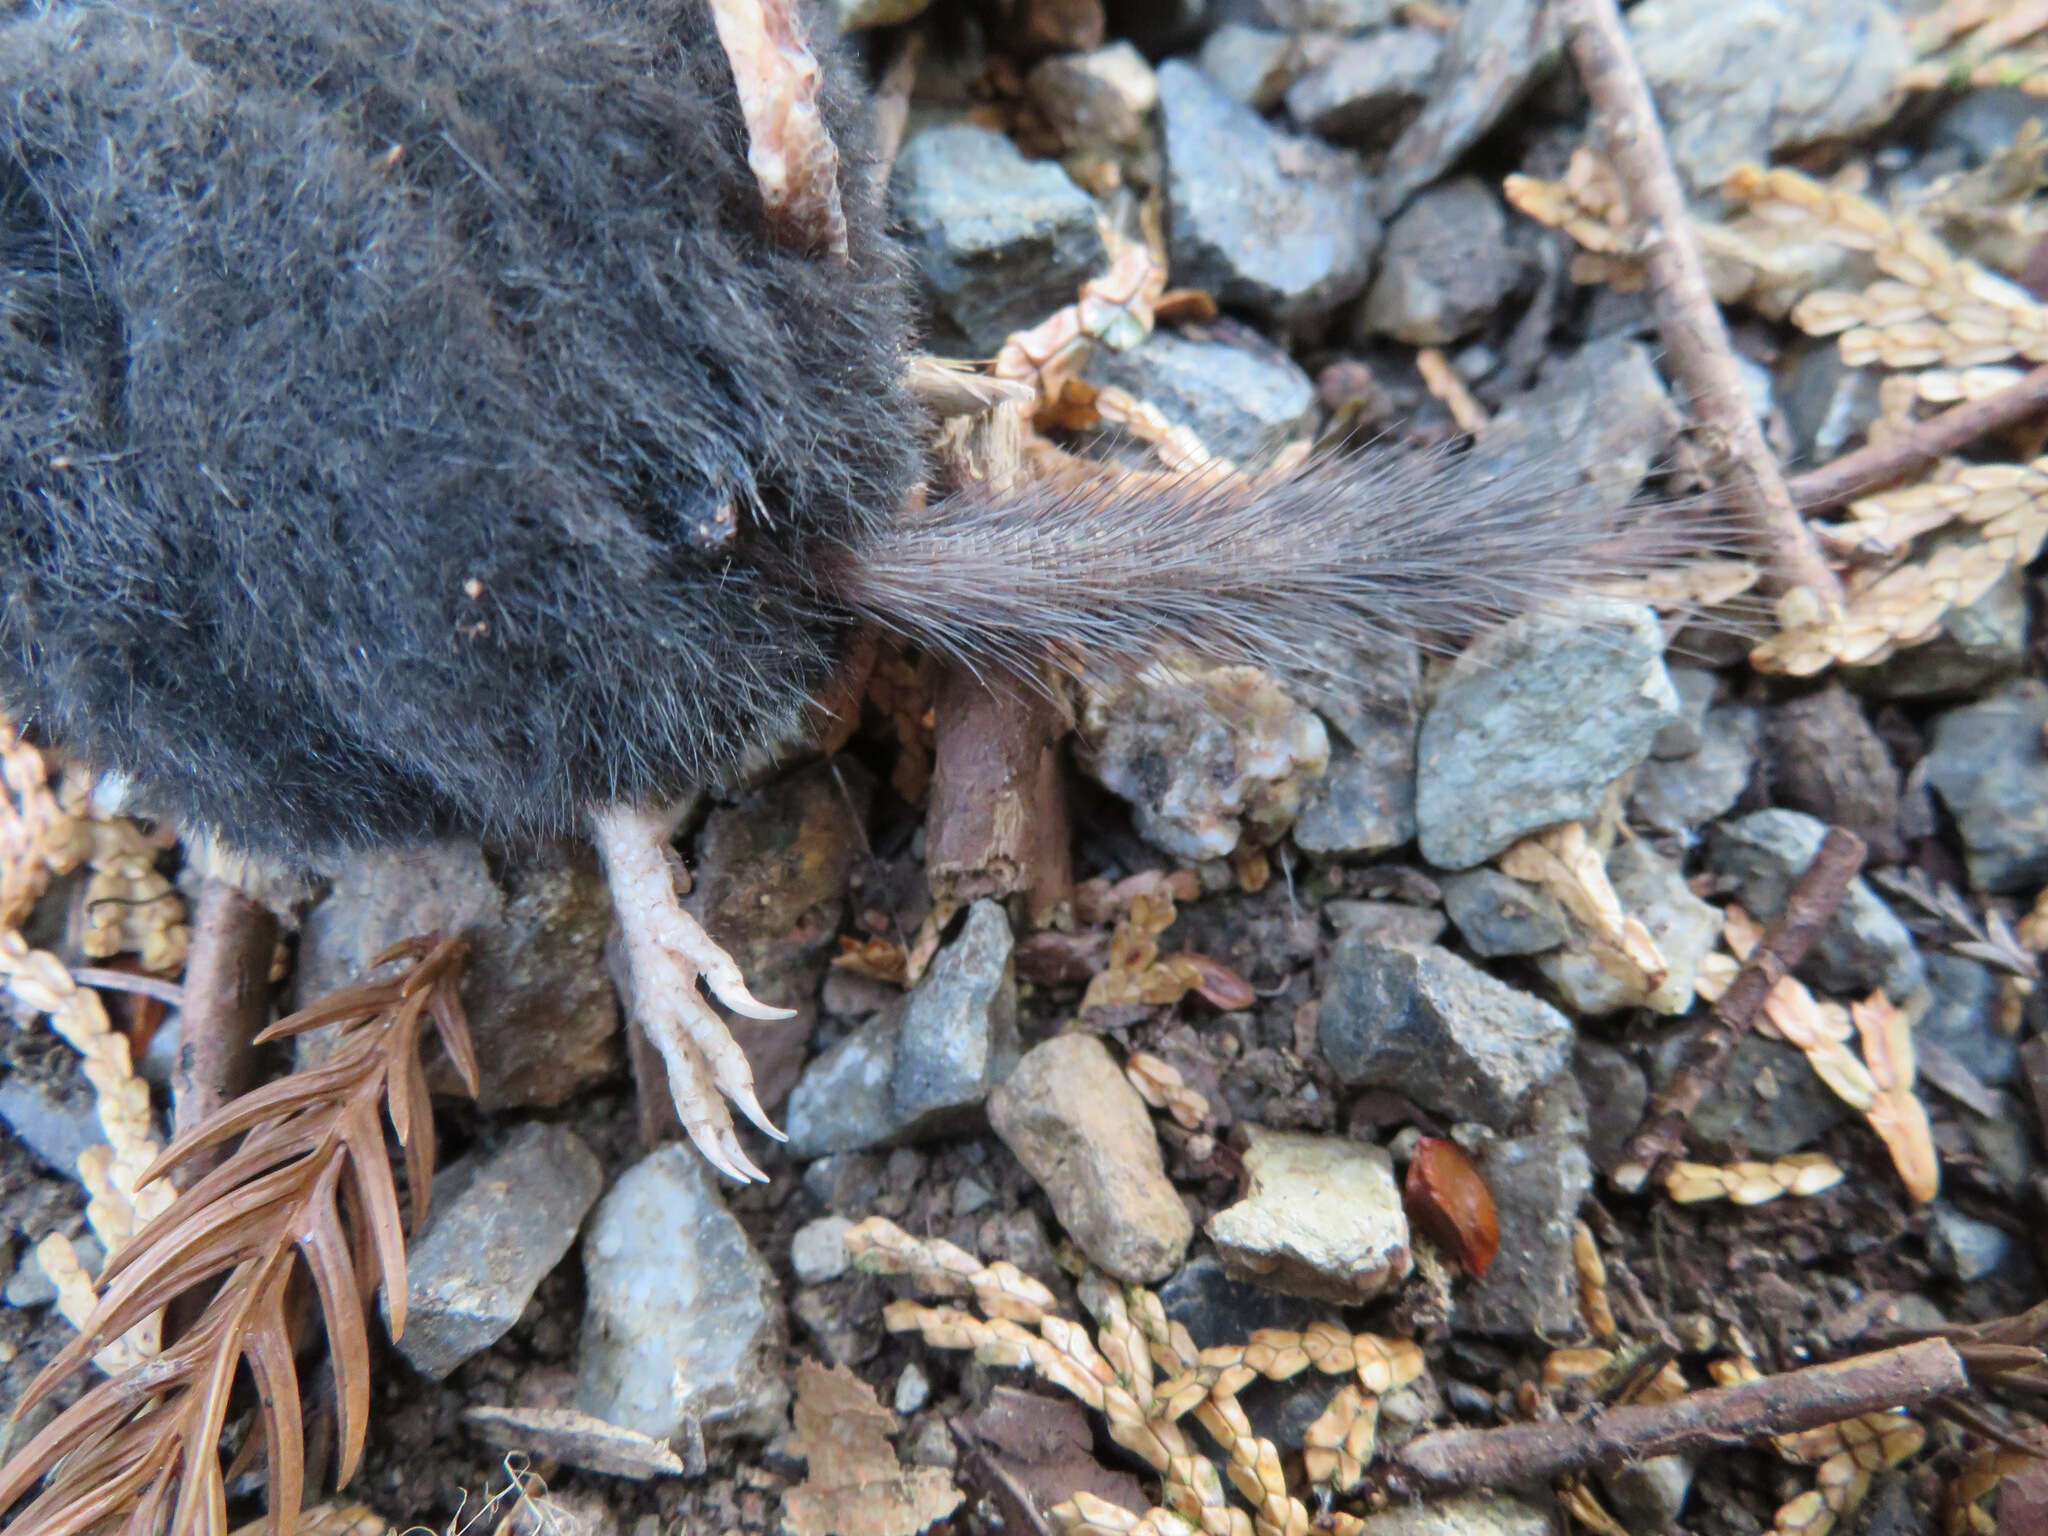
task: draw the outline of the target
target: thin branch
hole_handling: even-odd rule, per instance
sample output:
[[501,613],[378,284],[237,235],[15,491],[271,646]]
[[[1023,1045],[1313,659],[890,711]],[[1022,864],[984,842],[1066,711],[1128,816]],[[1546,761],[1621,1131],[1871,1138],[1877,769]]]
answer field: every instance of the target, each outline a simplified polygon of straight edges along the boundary
[[1454,1430],[1427,1434],[1411,1442],[1394,1458],[1398,1476],[1422,1493],[1550,1480],[1568,1472],[1638,1461],[1661,1455],[1740,1446],[1765,1436],[1791,1433],[1890,1409],[1912,1409],[1968,1388],[1962,1359],[1945,1340],[1928,1341],[1723,1387],[1698,1391],[1665,1403],[1622,1406],[1587,1420],[1523,1424],[1488,1430]]
[[[176,1130],[187,1130],[254,1085],[251,1042],[265,1025],[270,974],[278,928],[270,909],[227,880],[209,876],[200,887],[182,993],[178,1054],[172,1081]],[[193,1165],[193,1176],[208,1169]]]
[[1684,1061],[1654,1101],[1612,1177],[1618,1186],[1633,1193],[1645,1186],[1660,1163],[1683,1152],[1692,1113],[1725,1073],[1730,1058],[1778,981],[1795,970],[1843,899],[1865,860],[1865,843],[1853,833],[1832,827],[1779,913],[1711,1013],[1708,1025],[1693,1041]]
[[185,994],[183,984],[145,973],[131,972],[96,966],[77,966],[70,971],[73,981],[82,987],[121,992],[152,999],[175,1009],[182,1008]]
[[1825,601],[1842,602],[1842,589],[1813,534],[1807,529],[1750,407],[1722,316],[1713,298],[1701,255],[1691,236],[1685,195],[1671,160],[1650,91],[1630,48],[1615,0],[1555,0],[1582,83],[1605,122],[1610,162],[1642,227],[1642,249],[1654,311],[1670,363],[1723,464],[1723,472],[1762,545],[1769,581],[1780,590],[1809,587]]
[[2048,410],[2048,364],[2043,364],[1992,396],[1955,407],[1913,426],[1883,443],[1870,444],[1790,481],[1789,490],[1796,503],[1808,512],[1828,508],[1915,472],[1990,435]]

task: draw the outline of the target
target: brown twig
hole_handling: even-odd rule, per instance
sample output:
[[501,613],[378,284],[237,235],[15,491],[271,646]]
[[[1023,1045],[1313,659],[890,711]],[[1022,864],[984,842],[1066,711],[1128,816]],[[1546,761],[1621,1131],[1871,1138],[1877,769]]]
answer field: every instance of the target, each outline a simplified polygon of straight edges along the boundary
[[1394,1459],[1398,1474],[1419,1493],[1549,1480],[1565,1473],[1670,1454],[1739,1446],[1769,1435],[1791,1433],[1894,1408],[1911,1409],[1965,1389],[1969,1380],[1957,1351],[1943,1340],[1927,1341],[1723,1387],[1698,1391],[1665,1403],[1625,1405],[1584,1421],[1551,1421],[1484,1430],[1454,1430],[1427,1434],[1409,1443]]
[[1915,472],[1995,432],[2020,423],[2048,409],[2048,364],[2044,364],[1988,398],[1957,406],[1913,426],[1884,442],[1868,445],[1793,479],[1788,486],[1797,504],[1808,512],[1831,507]]
[[[269,981],[278,927],[270,910],[229,881],[210,876],[202,884],[194,914],[179,1025],[179,1048],[172,1080],[176,1129],[182,1133],[254,1085],[251,1043],[266,1022]],[[193,1178],[206,1171],[213,1161],[197,1159],[187,1166]]]
[[1615,0],[1555,0],[1582,83],[1605,122],[1610,161],[1640,224],[1653,310],[1673,371],[1685,389],[1762,548],[1771,583],[1781,591],[1806,586],[1831,603],[1842,601],[1842,587],[1800,514],[1749,404],[1721,313],[1712,296],[1702,258],[1691,236],[1687,205],[1648,86],[1630,49]]
[[1612,1176],[1617,1186],[1632,1193],[1644,1187],[1660,1163],[1683,1152],[1691,1114],[1725,1073],[1729,1059],[1777,982],[1796,968],[1842,900],[1865,860],[1865,843],[1852,832],[1831,827],[1809,866],[1792,888],[1784,906],[1711,1012],[1709,1023],[1693,1041],[1681,1065],[1655,1099]]
[[907,126],[910,98],[914,89],[923,51],[923,34],[914,32],[905,37],[877,85],[873,99],[874,157],[869,172],[878,195],[886,192]]

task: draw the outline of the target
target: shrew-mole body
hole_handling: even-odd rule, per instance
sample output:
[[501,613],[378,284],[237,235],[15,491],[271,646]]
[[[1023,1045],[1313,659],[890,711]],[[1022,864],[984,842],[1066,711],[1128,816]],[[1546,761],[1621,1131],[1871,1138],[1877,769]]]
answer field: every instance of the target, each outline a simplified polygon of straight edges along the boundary
[[510,836],[569,831],[595,802],[651,803],[726,772],[748,748],[789,725],[832,663],[850,616],[809,596],[812,551],[866,545],[917,481],[919,414],[902,393],[908,288],[868,187],[858,106],[834,85],[826,109],[843,157],[852,260],[841,266],[783,249],[766,230],[731,76],[702,5],[641,0],[144,0],[17,8],[0,46],[0,700],[87,760],[131,777],[141,804],[244,846],[297,855],[457,829]]

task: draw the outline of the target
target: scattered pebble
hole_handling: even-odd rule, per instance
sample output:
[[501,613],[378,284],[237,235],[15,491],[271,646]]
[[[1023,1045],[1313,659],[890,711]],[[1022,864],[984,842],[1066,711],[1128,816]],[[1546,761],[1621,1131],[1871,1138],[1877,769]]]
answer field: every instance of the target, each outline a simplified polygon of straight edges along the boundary
[[897,1413],[907,1415],[917,1412],[930,1400],[931,1390],[930,1382],[914,1360],[905,1364],[898,1378],[893,1395],[893,1407]]
[[1916,1038],[1939,1044],[1983,1083],[1995,1088],[2011,1083],[2017,1074],[2019,1042],[1998,1026],[1998,1011],[2004,984],[1999,973],[1979,961],[1943,951],[1926,956],[1927,977],[1931,998],[1929,1009],[1913,1024]]
[[1487,866],[1446,876],[1441,882],[1446,912],[1467,944],[1482,957],[1501,957],[1537,954],[1564,944],[1571,934],[1563,908],[1551,894]]
[[2013,1257],[2017,1246],[2011,1234],[1998,1226],[1963,1213],[1944,1201],[1937,1201],[1932,1208],[1928,1247],[1930,1256],[1946,1276],[1964,1284],[1981,1280],[1997,1271]]
[[1574,1055],[1574,1076],[1589,1110],[1586,1135],[1588,1151],[1597,1169],[1608,1173],[1622,1163],[1624,1149],[1640,1123],[1648,1105],[1649,1090],[1647,1076],[1630,1053],[1605,1042],[1582,1036],[1577,1042]]
[[[1846,896],[1801,968],[1822,990],[1832,993],[1863,993],[1880,986],[1903,1007],[1925,985],[1925,967],[1908,930],[1861,878],[1851,882]],[[1766,924],[1781,911],[1791,887],[1811,863],[1827,831],[1818,819],[1795,811],[1771,809],[1717,824],[1709,833],[1707,863],[1712,872],[1733,881],[1737,898],[1752,917]]]
[[1097,1037],[1068,1033],[1050,1039],[1026,1053],[1012,1077],[990,1096],[990,1125],[1046,1193],[1061,1227],[1094,1262],[1119,1279],[1146,1284],[1164,1278],[1178,1266],[1193,1235],[1193,1222],[1165,1173],[1156,1133],[1144,1103]]
[[799,1282],[805,1285],[817,1285],[836,1278],[848,1271],[851,1263],[845,1244],[845,1235],[856,1224],[843,1216],[829,1215],[804,1224],[794,1233],[791,1245],[792,1268]]
[[1304,850],[1317,853],[1373,853],[1400,847],[1415,838],[1416,753],[1422,686],[1419,652],[1411,643],[1393,642],[1340,659],[1341,689],[1304,678],[1293,689],[1314,706],[1328,726],[1331,738],[1331,759],[1320,780],[1310,789],[1294,825],[1294,841]]
[[1557,46],[1554,30],[1542,25],[1544,0],[1466,0],[1447,41],[1428,103],[1389,152],[1378,187],[1376,207],[1383,217],[1399,210],[1415,193],[1435,180],[1474,145],[1524,93]]
[[1170,59],[1158,70],[1161,112],[1167,163],[1171,265],[1177,283],[1208,289],[1222,305],[1278,322],[1306,321],[1326,314],[1364,290],[1381,233],[1371,209],[1371,183],[1354,157],[1315,141],[1281,133],[1190,64]]
[[1876,699],[1920,701],[1956,698],[1975,694],[2026,669],[2028,651],[2028,605],[2024,573],[2016,569],[2008,572],[1971,603],[1949,608],[1932,640],[1903,649],[1874,667],[1852,669],[1847,678],[1858,691]]
[[1318,1017],[1319,1047],[1340,1080],[1348,1085],[1391,1088],[1451,1120],[1472,1120],[1496,1127],[1512,1126],[1537,1088],[1561,1074],[1569,1064],[1574,1029],[1556,1009],[1501,982],[1448,951],[1432,946],[1388,946],[1353,936],[1339,941],[1332,954]]
[[[353,854],[332,870],[332,889],[304,923],[298,956],[297,997],[305,1003],[360,980],[374,957],[401,940],[429,932],[462,938],[471,947],[461,977],[461,994],[482,1078],[478,1106],[485,1110],[562,1105],[613,1073],[620,1057],[618,1002],[603,952],[614,914],[593,853],[563,845],[489,863],[475,842],[450,841],[414,849]],[[457,1088],[452,1071],[443,1064],[433,1070],[429,1081],[444,1091]],[[324,1037],[317,1033],[300,1039],[301,1061],[319,1055]]]
[[1900,834],[1900,774],[1857,698],[1838,683],[1831,683],[1807,695],[1785,701],[1771,712],[1768,725],[1770,794],[1775,805],[1808,813],[1828,824],[1856,833],[1866,841],[1871,866],[1895,863],[1904,855],[1904,844]]
[[910,995],[812,1062],[789,1099],[787,1128],[793,1155],[806,1158],[958,1132],[976,1123],[988,1092],[1014,1069],[1019,1051],[1011,928],[999,904],[984,900],[971,907],[960,935],[941,951]]
[[1486,1334],[1559,1338],[1579,1330],[1578,1285],[1573,1256],[1573,1227],[1580,1205],[1592,1186],[1593,1169],[1583,1143],[1566,1136],[1547,1134],[1492,1142],[1481,1154],[1478,1167],[1493,1197],[1499,1223],[1499,1250],[1487,1273],[1457,1292],[1455,1318],[1461,1326]]
[[1213,1348],[1244,1341],[1261,1328],[1299,1332],[1328,1311],[1320,1304],[1285,1294],[1261,1284],[1249,1284],[1231,1277],[1218,1257],[1205,1252],[1192,1257],[1156,1290],[1167,1318],[1186,1327],[1198,1348]]
[[[1499,197],[1486,183],[1468,175],[1423,191],[1389,226],[1377,275],[1361,312],[1361,335],[1385,336],[1415,346],[1447,346],[1483,327],[1521,279],[1521,259],[1508,239],[1507,213]],[[1313,75],[1290,91],[1290,104],[1320,77]]]
[[1652,466],[1664,459],[1683,421],[1664,384],[1650,349],[1626,335],[1609,335],[1589,342],[1575,353],[1546,363],[1536,385],[1504,401],[1474,446],[1474,469],[1508,473],[1534,467],[1553,477],[1562,465],[1574,469],[1583,489],[1577,493],[1596,497],[1602,505],[1620,508],[1635,495]]
[[673,1142],[644,1157],[621,1176],[593,1213],[581,1244],[587,1305],[577,1348],[577,1410],[657,1439],[669,1439],[695,1419],[709,1438],[771,1435],[781,1425],[789,1394],[782,1367],[783,1311],[772,1274],[724,1204],[713,1174],[693,1146]]
[[553,1408],[473,1406],[463,1410],[463,1421],[493,1446],[611,1476],[640,1481],[685,1475],[685,1462],[663,1441],[573,1410]]
[[[1743,1035],[1719,1083],[1692,1114],[1693,1140],[1698,1147],[1741,1148],[1747,1156],[1771,1158],[1811,1148],[1826,1132],[1857,1117],[1851,1109],[1820,1080],[1797,1047],[1750,1033]],[[1660,1089],[1681,1060],[1697,1028],[1688,1028],[1661,1040],[1652,1052],[1652,1065]]]
[[1423,856],[1447,871],[1471,868],[1540,828],[1591,816],[1612,779],[1644,760],[1659,729],[1678,714],[1678,700],[1662,664],[1663,634],[1653,611],[1638,605],[1595,599],[1570,608],[1533,613],[1485,636],[1458,659],[1422,721],[1418,757],[1417,817]]
[[1434,908],[1415,906],[1403,902],[1333,899],[1324,904],[1322,910],[1340,937],[1356,934],[1378,943],[1421,945],[1434,944],[1449,926],[1447,916]]
[[959,123],[927,128],[911,136],[901,150],[891,180],[892,197],[909,247],[918,260],[932,307],[953,333],[933,340],[965,347],[969,355],[993,355],[1010,333],[1032,327],[1074,300],[1080,284],[1104,269],[1106,256],[1092,200],[1055,163],[1027,161],[1008,138],[995,130]]
[[1364,1304],[1407,1275],[1411,1266],[1408,1223],[1386,1149],[1338,1137],[1318,1136],[1246,1126],[1243,1198],[1211,1217],[1206,1229],[1228,1274],[1285,1292],[1349,1306]]
[[1699,748],[1689,755],[1661,758],[1653,757],[1638,768],[1629,799],[1629,816],[1637,823],[1655,832],[1685,836],[1730,810],[1749,788],[1758,763],[1764,722],[1757,708],[1739,703],[1708,709],[1698,728]]
[[1157,331],[1137,348],[1119,353],[1099,348],[1083,373],[1090,384],[1117,386],[1157,407],[1173,424],[1191,429],[1207,449],[1253,472],[1268,465],[1284,448],[1307,439],[1317,420],[1313,380],[1283,351],[1254,336],[1248,346]]
[[1128,41],[1119,41],[1106,47],[1078,53],[1057,54],[1034,67],[1026,78],[1027,89],[1069,152],[1110,153],[1139,146],[1145,138],[1147,122],[1158,101],[1157,79],[1143,55]]
[[1652,744],[1651,755],[1652,760],[1684,759],[1698,752],[1704,743],[1704,720],[1717,695],[1720,681],[1717,673],[1700,667],[1667,664],[1667,671],[1679,700],[1680,714],[1659,731]]
[[1207,36],[1199,55],[1200,69],[1228,96],[1261,113],[1278,106],[1295,80],[1311,67],[1305,47],[1314,38],[1229,21]]
[[506,1334],[518,1320],[542,1280],[567,1253],[583,1220],[603,1188],[603,1169],[589,1147],[569,1129],[549,1124],[522,1124],[495,1150],[458,1161],[435,1177],[434,1201],[425,1225],[407,1244],[407,1321],[396,1347],[417,1370],[438,1380]]
[[1259,670],[1241,666],[1210,668],[1155,665],[1119,682],[1088,690],[1076,756],[1082,767],[1112,792],[1132,802],[1137,830],[1148,842],[1181,859],[1223,858],[1246,840],[1260,846],[1273,841],[1291,825],[1329,758],[1329,738],[1322,721]]
[[1690,1493],[1697,1465],[1693,1457],[1673,1454],[1625,1462],[1601,1473],[1601,1482],[1613,1512],[1628,1531],[1646,1536],[1663,1536],[1676,1528]]
[[1983,891],[1999,893],[2026,891],[2048,879],[2048,753],[2043,750],[2043,732],[2048,729],[2048,684],[2027,679],[2012,683],[1983,701],[1947,712],[1937,719],[1923,769],[1926,781],[1955,819],[1964,846],[1972,883]]
[[1358,149],[1382,149],[1391,144],[1417,115],[1426,101],[1441,59],[1443,43],[1439,34],[1424,28],[1396,27],[1342,44],[1285,91],[1288,114],[1296,124],[1330,142]]

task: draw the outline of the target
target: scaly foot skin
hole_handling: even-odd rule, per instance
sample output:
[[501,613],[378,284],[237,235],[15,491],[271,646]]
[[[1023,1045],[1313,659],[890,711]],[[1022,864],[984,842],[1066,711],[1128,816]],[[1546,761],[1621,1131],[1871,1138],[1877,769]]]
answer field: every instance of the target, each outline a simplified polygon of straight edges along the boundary
[[762,1131],[778,1141],[786,1140],[759,1105],[746,1056],[697,989],[700,977],[718,1001],[741,1016],[762,1021],[790,1018],[794,1010],[766,1006],[750,994],[737,964],[678,903],[666,856],[669,828],[661,816],[633,807],[609,804],[590,813],[595,837],[624,939],[635,1019],[664,1060],[677,1113],[692,1141],[715,1168],[741,1183],[768,1179],[740,1147],[724,1100],[729,1099]]

